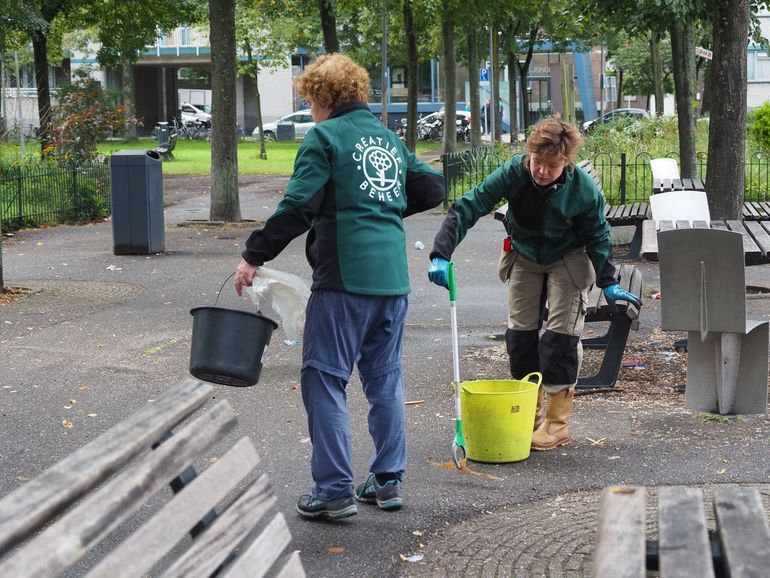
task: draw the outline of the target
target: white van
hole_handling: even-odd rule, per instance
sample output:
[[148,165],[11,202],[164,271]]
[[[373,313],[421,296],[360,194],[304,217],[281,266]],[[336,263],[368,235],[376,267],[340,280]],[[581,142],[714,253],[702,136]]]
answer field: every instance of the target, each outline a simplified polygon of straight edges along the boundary
[[209,127],[211,123],[211,108],[207,105],[201,105],[197,106],[186,102],[181,104],[180,109],[181,118],[182,122],[198,121]]

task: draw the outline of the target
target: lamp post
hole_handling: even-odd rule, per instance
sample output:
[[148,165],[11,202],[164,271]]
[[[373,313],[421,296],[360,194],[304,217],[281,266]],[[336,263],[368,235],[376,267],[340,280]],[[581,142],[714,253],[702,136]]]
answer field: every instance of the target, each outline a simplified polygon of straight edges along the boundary
[[494,98],[494,89],[493,82],[495,82],[495,67],[493,46],[494,42],[494,28],[491,24],[489,28],[490,32],[489,42],[490,66],[489,80],[490,84],[490,107],[488,115],[489,115],[490,129],[490,142],[495,143],[495,127],[497,112],[497,103],[493,102]]

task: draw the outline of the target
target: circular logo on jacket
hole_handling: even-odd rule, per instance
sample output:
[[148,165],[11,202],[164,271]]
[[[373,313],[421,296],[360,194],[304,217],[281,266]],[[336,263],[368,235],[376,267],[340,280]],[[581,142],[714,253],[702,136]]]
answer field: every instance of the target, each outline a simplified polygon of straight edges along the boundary
[[371,187],[376,190],[385,192],[393,188],[398,181],[398,169],[397,162],[394,155],[387,150],[378,146],[373,146],[368,148],[364,152],[362,162],[362,168],[366,179]]

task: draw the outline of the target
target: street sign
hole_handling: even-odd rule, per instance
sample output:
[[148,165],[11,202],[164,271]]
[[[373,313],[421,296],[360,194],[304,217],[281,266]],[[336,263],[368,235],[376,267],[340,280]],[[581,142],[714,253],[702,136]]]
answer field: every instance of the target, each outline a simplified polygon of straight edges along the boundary
[[713,52],[712,51],[696,45],[695,50],[695,54],[704,58],[708,60],[711,60],[713,56]]
[[488,83],[489,81],[489,69],[487,68],[481,68],[480,71],[479,77],[480,83]]

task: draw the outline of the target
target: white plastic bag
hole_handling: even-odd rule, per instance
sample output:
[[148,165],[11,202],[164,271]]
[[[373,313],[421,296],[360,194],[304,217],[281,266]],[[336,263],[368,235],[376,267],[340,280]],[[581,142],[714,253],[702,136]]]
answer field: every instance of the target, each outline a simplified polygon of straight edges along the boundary
[[268,304],[281,318],[284,332],[287,338],[285,344],[296,345],[300,343],[305,321],[305,310],[310,294],[310,287],[304,279],[292,274],[264,267],[259,267],[252,281],[252,286],[244,288],[246,293],[259,310],[262,304]]

